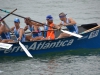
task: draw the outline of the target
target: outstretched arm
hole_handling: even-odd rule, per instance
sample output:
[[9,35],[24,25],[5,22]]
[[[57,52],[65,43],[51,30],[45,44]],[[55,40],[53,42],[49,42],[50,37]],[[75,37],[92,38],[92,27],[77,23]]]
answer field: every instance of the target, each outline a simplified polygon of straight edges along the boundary
[[25,32],[28,28],[28,26],[25,26],[24,30]]
[[57,25],[54,24],[54,28],[59,29],[61,29],[61,26]]
[[18,41],[19,40],[20,41],[24,33],[24,29],[20,28],[19,35]]
[[0,34],[3,34],[1,33],[5,31],[5,26],[3,25],[1,25],[0,28]]
[[11,29],[10,27],[10,31],[14,31],[14,27],[15,29],[14,25]]

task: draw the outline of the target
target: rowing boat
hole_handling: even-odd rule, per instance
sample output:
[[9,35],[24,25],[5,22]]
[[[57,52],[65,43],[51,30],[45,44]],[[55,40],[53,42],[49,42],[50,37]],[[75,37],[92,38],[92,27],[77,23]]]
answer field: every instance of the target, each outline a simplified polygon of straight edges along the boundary
[[[78,38],[73,36],[65,38],[58,39],[52,40],[46,40],[36,41],[28,42],[30,41],[24,42],[22,42],[29,51],[33,56],[36,55],[42,55],[50,53],[59,53],[63,52],[66,53],[64,52],[71,54],[71,53],[74,54],[81,54],[81,53],[85,54],[86,52],[90,53],[91,52],[97,53],[99,54],[100,52],[99,47],[100,49],[100,44],[98,40],[100,39],[100,31],[99,33],[100,29],[99,28],[85,33],[81,34],[83,32],[94,27],[98,26],[97,23],[93,23],[89,24],[84,24],[78,27],[79,29],[79,33],[83,36],[82,38]],[[23,50],[19,45],[18,43],[12,43],[13,45],[10,49],[6,49],[0,48],[0,56],[26,56],[26,55]],[[56,33],[56,38],[61,32],[59,31],[54,32]]]

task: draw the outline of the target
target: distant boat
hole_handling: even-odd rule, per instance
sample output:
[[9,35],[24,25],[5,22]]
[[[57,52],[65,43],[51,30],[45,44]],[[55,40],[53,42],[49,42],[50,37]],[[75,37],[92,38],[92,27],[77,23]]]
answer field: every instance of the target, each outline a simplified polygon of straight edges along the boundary
[[[36,55],[42,55],[56,53],[60,53],[62,52],[68,54],[66,53],[71,54],[79,54],[94,53],[99,54],[100,50],[99,51],[100,45],[100,29],[95,29],[95,30],[82,34],[83,37],[82,38],[78,38],[73,36],[71,37],[58,39],[52,40],[43,40],[39,41],[27,42],[22,42],[33,56]],[[0,47],[0,56],[26,56],[25,52],[22,49],[19,45],[18,43],[13,43],[12,49],[11,47],[8,51],[7,49],[1,49]],[[79,29],[79,33],[80,33],[91,28],[98,26],[96,23],[91,23],[93,24],[84,24],[78,27]],[[55,32],[56,34],[57,37],[60,33],[60,31],[57,31]]]

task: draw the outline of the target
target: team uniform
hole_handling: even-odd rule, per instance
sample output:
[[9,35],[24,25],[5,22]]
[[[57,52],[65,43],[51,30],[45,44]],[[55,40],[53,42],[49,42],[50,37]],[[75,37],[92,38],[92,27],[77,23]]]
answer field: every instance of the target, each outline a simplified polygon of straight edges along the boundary
[[[76,24],[72,25],[70,25],[66,26],[69,31],[75,33],[79,34],[78,33],[78,28]],[[68,25],[69,21],[68,18],[67,18],[66,22]],[[63,20],[62,23],[61,21],[62,25],[64,24]]]
[[[16,28],[16,26],[14,29],[14,32],[17,38],[19,38],[19,33],[20,27],[17,31]],[[23,34],[21,40],[19,41],[24,42],[25,42],[25,34]]]
[[[38,31],[33,33],[32,34],[32,38],[39,37],[37,36],[42,36],[42,31],[41,33],[39,28]],[[34,31],[34,29],[33,25],[31,26],[28,25],[28,29],[32,32]]]

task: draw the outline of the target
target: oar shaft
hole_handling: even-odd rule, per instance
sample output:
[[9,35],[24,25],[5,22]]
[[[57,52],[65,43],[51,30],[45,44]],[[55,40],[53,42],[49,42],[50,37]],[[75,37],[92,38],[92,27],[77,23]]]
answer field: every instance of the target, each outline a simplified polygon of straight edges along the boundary
[[[20,15],[14,14],[16,13],[11,13],[11,14],[22,18],[26,18]],[[10,13],[10,12],[6,10],[0,9],[2,11],[6,13]]]
[[100,28],[100,25],[97,26],[92,28],[85,31],[79,34],[83,34],[94,30]]
[[[13,13],[10,14],[14,15],[25,19],[27,18],[20,15]],[[36,22],[42,25],[45,25],[43,23],[33,20],[30,21]],[[10,12],[6,10],[0,9],[2,11],[8,13],[10,13]],[[47,24],[46,26],[48,26]],[[50,25],[49,27],[51,27]],[[54,28],[53,26],[52,28]]]
[[8,13],[10,14],[8,14],[1,19],[0,21],[1,21],[7,17],[15,11],[18,9],[16,9],[11,12]]

